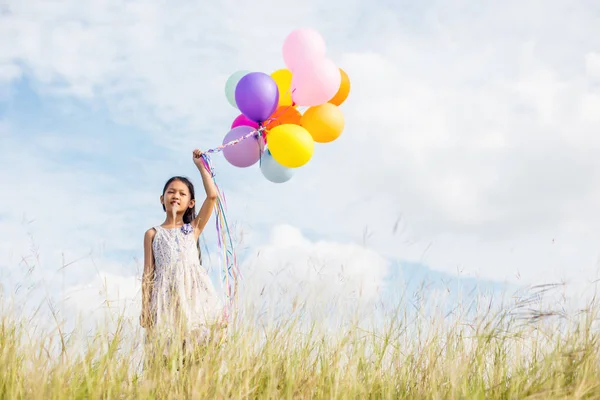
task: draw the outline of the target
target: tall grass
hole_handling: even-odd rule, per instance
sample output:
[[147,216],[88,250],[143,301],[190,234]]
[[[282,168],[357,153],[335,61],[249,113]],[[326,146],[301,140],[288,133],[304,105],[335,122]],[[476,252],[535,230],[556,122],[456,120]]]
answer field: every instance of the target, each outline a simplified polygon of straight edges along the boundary
[[241,320],[224,344],[213,343],[195,350],[193,356],[185,359],[176,354],[154,359],[145,356],[139,328],[121,317],[109,331],[99,329],[91,335],[66,334],[58,330],[43,332],[32,329],[31,322],[5,310],[0,319],[0,399],[94,399],[98,398],[203,399],[305,399],[380,399],[425,398],[429,399],[600,398],[600,350],[595,322],[598,316],[594,301],[586,310],[569,315],[535,306],[534,297],[528,297],[496,309],[479,305],[476,311],[426,312],[408,303],[367,323],[357,318],[349,319],[333,327],[324,320],[309,319],[300,308],[290,314],[267,321],[248,317]]

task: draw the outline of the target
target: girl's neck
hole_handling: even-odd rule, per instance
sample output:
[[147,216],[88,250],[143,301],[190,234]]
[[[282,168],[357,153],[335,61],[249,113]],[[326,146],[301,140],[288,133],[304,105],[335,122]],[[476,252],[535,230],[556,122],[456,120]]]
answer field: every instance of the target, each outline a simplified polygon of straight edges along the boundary
[[167,215],[167,216],[163,224],[165,226],[180,226],[184,225],[183,216],[183,214],[179,215],[179,214],[175,216],[171,215]]

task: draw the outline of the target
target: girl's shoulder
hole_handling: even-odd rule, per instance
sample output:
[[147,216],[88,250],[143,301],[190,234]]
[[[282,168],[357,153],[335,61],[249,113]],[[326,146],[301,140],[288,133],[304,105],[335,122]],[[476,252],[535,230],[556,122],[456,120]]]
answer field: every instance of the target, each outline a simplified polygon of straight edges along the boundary
[[154,227],[147,230],[144,235],[144,247],[148,252],[151,249],[156,235],[156,231]]
[[153,239],[157,232],[157,226],[154,226],[145,231],[145,238],[148,239]]

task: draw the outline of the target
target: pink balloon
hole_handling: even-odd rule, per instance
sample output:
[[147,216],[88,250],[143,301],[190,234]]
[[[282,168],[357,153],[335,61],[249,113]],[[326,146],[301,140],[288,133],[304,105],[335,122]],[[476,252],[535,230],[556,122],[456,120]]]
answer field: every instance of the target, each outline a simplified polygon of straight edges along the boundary
[[250,126],[256,129],[260,126],[255,122],[249,119],[248,119],[245,115],[241,114],[239,116],[235,118],[231,126],[231,130],[232,129],[239,126]]
[[291,86],[292,94],[292,99],[298,106],[316,106],[327,102],[335,96],[341,84],[341,74],[339,69],[334,62],[327,58],[323,58],[319,60],[309,60],[298,66],[297,70],[293,74]]
[[324,40],[320,34],[315,30],[308,28],[301,28],[293,31],[286,37],[283,46],[283,59],[288,69],[293,72],[300,65],[306,60],[315,59],[319,59],[325,57],[326,51],[326,45]]

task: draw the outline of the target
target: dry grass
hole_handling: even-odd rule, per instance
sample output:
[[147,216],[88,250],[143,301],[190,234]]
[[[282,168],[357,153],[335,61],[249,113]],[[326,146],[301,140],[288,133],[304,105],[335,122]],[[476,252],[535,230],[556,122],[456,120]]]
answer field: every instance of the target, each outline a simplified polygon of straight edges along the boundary
[[225,344],[196,349],[195,357],[181,366],[179,355],[174,354],[169,359],[143,362],[140,356],[143,350],[137,329],[123,319],[118,320],[110,332],[99,331],[78,345],[74,334],[69,336],[57,331],[31,334],[31,323],[5,312],[0,321],[0,399],[93,399],[97,398],[218,399],[266,398],[271,399],[369,399],[433,399],[600,398],[600,357],[598,333],[594,328],[597,315],[595,306],[569,316],[562,312],[548,311],[536,306],[535,295],[494,312],[480,303],[478,312],[444,314],[412,309],[410,305],[377,320],[374,328],[365,328],[365,323],[349,320],[335,328],[307,320],[299,310],[284,318],[269,322],[240,322]]

